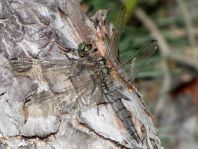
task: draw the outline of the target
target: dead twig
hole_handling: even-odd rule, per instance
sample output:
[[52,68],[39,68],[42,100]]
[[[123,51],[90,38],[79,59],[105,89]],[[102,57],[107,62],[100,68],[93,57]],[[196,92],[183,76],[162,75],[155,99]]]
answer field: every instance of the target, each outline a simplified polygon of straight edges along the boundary
[[188,35],[188,39],[191,46],[196,46],[196,40],[194,32],[193,25],[190,14],[189,13],[185,3],[183,0],[177,0],[177,2],[183,16],[185,22],[186,28]]
[[[168,31],[166,31],[168,35],[172,37],[179,38],[186,37],[188,33],[187,32],[186,30],[182,29],[172,29]],[[195,29],[194,27],[193,32],[195,37],[198,37],[198,29]]]

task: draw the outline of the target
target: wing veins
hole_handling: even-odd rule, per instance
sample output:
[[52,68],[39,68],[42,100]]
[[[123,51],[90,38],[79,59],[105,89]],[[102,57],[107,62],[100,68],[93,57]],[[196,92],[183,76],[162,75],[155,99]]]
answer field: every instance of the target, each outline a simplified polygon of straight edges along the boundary
[[95,64],[90,62],[89,63],[84,60],[74,60],[70,62],[71,61],[65,60],[43,60],[29,59],[22,58],[15,60],[11,60],[10,62],[13,68],[17,70],[21,71],[25,68],[30,67],[30,70],[32,65],[37,66],[41,65],[43,71],[48,71],[64,69],[77,69],[79,67],[83,67],[87,69],[92,68],[96,65]]
[[132,56],[127,59],[127,60],[117,67],[117,69],[119,69],[126,65],[130,63],[133,65],[134,69],[135,70],[131,70],[131,76],[133,76],[133,79],[131,80],[134,80],[139,71],[140,71],[147,61],[158,49],[158,45],[156,40],[153,40],[151,41],[146,44],[140,49]]
[[122,10],[116,23],[116,26],[113,34],[107,47],[107,50],[105,55],[106,59],[110,59],[111,60],[117,64],[119,64],[119,62],[116,56],[118,54],[119,46],[118,46],[120,38],[122,32],[121,32],[124,22],[125,14],[125,10],[126,12],[125,8],[122,8]]
[[[89,86],[92,79],[91,78],[87,80],[82,82],[79,84],[78,85],[78,90],[80,90],[80,92],[76,91],[74,86],[70,88],[68,88],[66,92],[69,92],[65,94],[59,94],[55,95],[52,93],[46,94],[45,93],[43,97],[38,95],[37,97],[36,95],[36,99],[33,100],[28,103],[29,105],[26,107],[35,106],[33,105],[38,105],[38,106],[43,108],[41,109],[46,109],[47,106],[48,108],[51,103],[53,106],[57,104],[62,102],[63,100],[64,102],[64,97],[68,97],[66,96],[69,95],[68,98],[71,96],[73,95],[71,94],[76,94],[76,96],[80,97],[80,95],[84,93],[85,91],[86,93],[87,86]],[[57,98],[59,98],[60,96],[61,100],[57,100]],[[53,99],[54,98],[56,99]]]

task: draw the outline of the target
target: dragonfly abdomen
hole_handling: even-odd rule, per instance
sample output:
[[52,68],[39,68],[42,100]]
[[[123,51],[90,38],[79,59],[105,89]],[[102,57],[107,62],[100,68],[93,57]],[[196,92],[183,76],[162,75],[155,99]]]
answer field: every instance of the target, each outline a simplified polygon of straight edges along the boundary
[[129,134],[132,138],[133,139],[135,139],[138,143],[142,141],[141,140],[134,125],[132,121],[132,118],[130,112],[127,110],[122,101],[122,98],[121,98],[117,96],[122,96],[119,92],[118,94],[116,90],[113,86],[110,88],[108,88],[107,85],[105,89],[103,86],[103,91],[108,101],[111,105],[116,114],[122,122],[124,126],[127,130]]
[[[136,140],[139,144],[141,141],[141,140],[134,125],[132,121],[132,117],[129,111],[127,110],[122,101],[123,97],[126,98],[126,97],[121,94],[121,93],[117,91],[115,85],[114,87],[113,79],[112,81],[110,76],[109,78],[110,72],[109,74],[109,69],[106,64],[106,62],[102,57],[99,61],[100,66],[100,70],[101,86],[103,92],[106,97],[107,100],[111,105],[116,114],[122,122],[124,126],[128,132],[131,138]],[[110,79],[110,83],[109,81]]]
[[[136,140],[138,143],[142,141],[141,140],[132,121],[132,118],[130,113],[126,108],[123,103],[122,104],[121,98],[115,98],[113,103],[111,104],[115,112],[124,125],[130,135],[131,137],[132,135],[132,138]],[[110,96],[113,97],[115,96]]]

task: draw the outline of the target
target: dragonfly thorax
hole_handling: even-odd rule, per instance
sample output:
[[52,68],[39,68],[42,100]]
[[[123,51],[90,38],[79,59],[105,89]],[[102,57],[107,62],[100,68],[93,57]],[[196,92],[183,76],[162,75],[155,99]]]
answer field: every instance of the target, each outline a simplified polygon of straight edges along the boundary
[[104,65],[105,67],[106,63],[106,59],[102,57],[100,57],[99,56],[98,61],[100,65]]
[[107,65],[106,60],[104,57],[98,57],[98,63],[100,70],[100,74],[101,72],[102,77],[107,77],[110,73],[110,69]]

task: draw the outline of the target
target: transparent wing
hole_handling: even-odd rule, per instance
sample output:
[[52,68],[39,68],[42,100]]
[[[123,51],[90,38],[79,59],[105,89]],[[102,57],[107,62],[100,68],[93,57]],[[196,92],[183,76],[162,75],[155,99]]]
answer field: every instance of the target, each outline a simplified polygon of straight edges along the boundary
[[[22,73],[22,75],[25,75],[27,75],[40,82],[46,82],[52,91],[58,93],[64,93],[65,91],[64,89],[68,87],[68,82],[67,84],[68,79],[73,78],[75,78],[79,76],[89,76],[90,74],[94,74],[96,70],[95,65],[95,63],[88,63],[87,61],[81,60],[67,61],[69,60],[48,60],[42,61],[44,60],[28,59],[13,59],[15,60],[10,60],[11,65],[15,71]],[[26,72],[28,73],[24,74],[24,71],[28,71]],[[41,88],[42,90],[42,85]]]
[[12,67],[15,71],[20,72],[27,71],[31,69],[33,64],[34,64],[33,60],[31,59],[20,58],[18,59],[19,58],[14,59],[16,58],[10,60],[11,69]]
[[[77,109],[77,105],[79,101],[80,98],[83,103],[85,99],[86,100],[89,100],[93,98],[93,95],[98,94],[95,92],[99,90],[95,90],[98,86],[94,83],[92,78],[87,78],[87,80],[86,81],[84,77],[84,80],[76,83],[72,86],[73,81],[69,80],[71,81],[70,86],[65,89],[64,88],[65,92],[64,94],[55,94],[51,92],[42,92],[38,94],[34,94],[27,99],[27,101],[24,106],[23,108],[23,112],[27,120],[28,116],[35,116],[35,117],[39,116],[43,116],[45,117],[51,115],[59,115],[65,113],[65,114],[70,113]],[[74,79],[77,81],[79,80]]]
[[[50,60],[42,61],[44,60],[26,59],[15,59],[10,61],[12,66],[15,71],[20,72],[31,70],[36,77],[35,79],[40,78],[38,70],[41,70],[41,74],[49,85],[51,91],[50,93],[46,92],[32,95],[30,100],[26,103],[23,109],[25,117],[28,117],[25,115],[41,115],[46,116],[51,114],[58,113],[57,109],[59,109],[58,111],[66,111],[64,112],[70,111],[75,104],[77,98],[83,99],[82,100],[86,105],[95,93],[95,90],[100,87],[96,84],[101,82],[91,76],[95,74],[96,68],[94,63],[90,63],[84,60],[76,60],[72,61],[64,60]],[[34,69],[34,67],[40,67],[40,69]]]
[[151,41],[146,44],[140,49],[132,56],[129,58],[119,66],[118,67],[117,69],[119,69],[123,67],[124,66],[126,66],[126,70],[127,70],[130,76],[130,80],[133,81],[136,77],[139,72],[144,66],[149,59],[158,49],[158,42],[155,40],[153,40]]
[[116,20],[116,25],[112,36],[109,43],[108,43],[105,55],[106,59],[110,59],[115,65],[118,65],[119,63],[118,59],[119,47],[119,42],[122,31],[122,29],[125,19],[125,12],[126,12],[125,8],[122,8],[122,9],[117,21]]
[[38,66],[40,65],[43,69],[45,71],[66,70],[64,69],[71,70],[82,68],[86,68],[88,69],[90,68],[94,68],[92,67],[96,65],[95,64],[91,62],[85,61],[84,59],[76,60],[64,60],[66,59],[58,60],[60,59],[54,60],[40,60],[34,59],[22,58],[19,58],[15,59],[11,59],[10,62],[11,65],[14,70],[18,72],[21,72],[30,70],[32,67],[37,65]]

